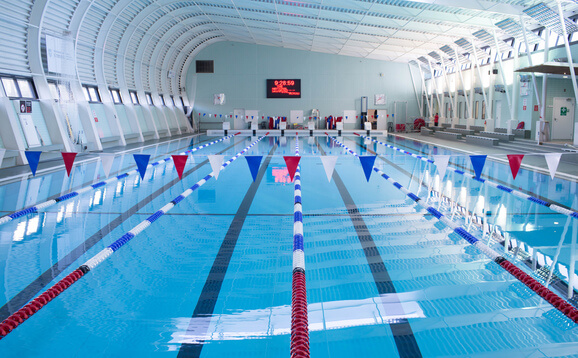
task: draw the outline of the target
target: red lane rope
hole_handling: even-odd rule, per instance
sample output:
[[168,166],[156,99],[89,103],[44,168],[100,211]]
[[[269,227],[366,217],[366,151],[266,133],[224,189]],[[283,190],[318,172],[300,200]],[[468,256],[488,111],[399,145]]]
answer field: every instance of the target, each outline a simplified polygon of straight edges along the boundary
[[544,299],[566,316],[578,324],[578,310],[573,306],[536,280],[507,260],[499,262],[498,264],[533,291]]
[[0,325],[0,339],[4,338],[9,333],[31,316],[69,287],[84,275],[84,271],[77,269],[54,285],[42,294],[20,309],[4,320]]
[[307,313],[307,307],[306,286],[305,273],[300,271],[294,271],[292,283],[292,306],[291,329],[291,345],[290,350],[292,358],[310,358],[309,349],[308,320]]

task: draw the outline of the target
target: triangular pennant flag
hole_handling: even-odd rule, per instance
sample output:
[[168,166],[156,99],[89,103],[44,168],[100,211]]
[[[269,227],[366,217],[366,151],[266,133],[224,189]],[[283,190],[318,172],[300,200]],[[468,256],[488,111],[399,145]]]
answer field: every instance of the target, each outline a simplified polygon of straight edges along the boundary
[[255,181],[257,176],[262,158],[262,156],[245,156],[248,165],[253,179],[253,181]]
[[102,167],[102,168],[106,177],[108,178],[112,165],[114,160],[115,154],[111,153],[104,153],[100,155],[100,156]]
[[150,157],[150,155],[146,154],[133,154],[133,156],[137,165],[137,168],[140,174],[142,180],[143,179],[146,172],[146,169],[148,165]]
[[470,155],[470,159],[473,167],[474,168],[475,176],[476,179],[479,179],[483,169],[487,155]]
[[181,178],[182,180],[182,176],[188,157],[187,155],[172,155],[172,157],[174,164],[175,168],[177,171],[180,180]]
[[322,163],[329,182],[331,181],[331,178],[333,174],[334,170],[336,164],[337,156],[321,156]]
[[65,165],[65,166],[68,176],[70,176],[71,170],[77,153],[73,152],[61,152]]
[[294,176],[300,160],[302,158],[299,156],[284,156],[284,158],[288,171],[291,181],[293,181]]
[[223,163],[224,155],[207,155],[208,159],[210,162],[214,177],[217,181],[220,171],[221,167]]
[[0,148],[0,166],[1,166],[6,150],[7,149]]
[[518,172],[521,165],[522,160],[524,156],[523,154],[520,154],[516,155],[507,155],[511,171],[514,179],[516,178]]
[[360,161],[365,175],[367,180],[368,181],[369,181],[374,163],[376,158],[376,156],[359,156]]
[[433,155],[433,159],[438,171],[438,172],[440,176],[440,181],[444,177],[448,164],[450,157],[450,155]]
[[562,153],[546,153],[548,154],[544,154],[545,159],[547,163],[551,178],[554,179],[556,171],[560,161]]
[[189,163],[194,165],[195,163],[196,165],[196,162],[192,153],[189,155],[190,161],[189,159]]
[[32,172],[33,176],[35,176],[35,175],[39,161],[40,156],[42,152],[40,151],[25,151],[25,154]]

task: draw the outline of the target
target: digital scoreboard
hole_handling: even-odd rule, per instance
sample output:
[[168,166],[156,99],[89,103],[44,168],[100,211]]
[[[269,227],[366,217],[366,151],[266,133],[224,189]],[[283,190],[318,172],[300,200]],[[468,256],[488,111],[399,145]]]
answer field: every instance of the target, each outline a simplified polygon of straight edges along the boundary
[[300,79],[267,79],[267,98],[301,98],[301,86]]

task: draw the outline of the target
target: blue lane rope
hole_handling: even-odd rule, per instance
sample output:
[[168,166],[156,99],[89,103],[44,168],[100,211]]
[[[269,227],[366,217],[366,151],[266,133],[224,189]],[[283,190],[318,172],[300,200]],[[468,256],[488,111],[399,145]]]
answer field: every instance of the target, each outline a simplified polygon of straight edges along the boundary
[[[138,173],[138,169],[135,169],[130,171],[110,178],[104,181],[99,182],[50,200],[15,212],[4,216],[0,218],[0,225],[4,224],[18,218],[29,214],[34,213],[63,201],[70,199],[90,191],[94,190],[132,175]],[[238,134],[236,133],[189,150],[179,153],[181,155],[186,155],[220,142],[230,138]],[[146,167],[149,168],[172,160],[172,157],[168,157],[150,164]]]
[[[305,272],[305,267],[303,245],[303,232],[302,211],[301,192],[300,169],[300,165],[298,165],[294,177],[294,236],[293,259],[293,270],[300,270]],[[295,154],[296,156],[300,156],[299,152],[298,137],[296,137]]]
[[[479,182],[487,184],[493,187],[513,195],[524,200],[528,200],[540,205],[548,208],[558,213],[573,217],[573,218],[578,219],[578,211],[565,208],[553,203],[550,203],[538,198],[524,193],[515,189],[509,188],[486,179],[476,178],[474,174],[466,173],[461,170],[448,166],[446,169],[470,178]],[[354,133],[359,136],[389,148],[400,152],[429,163],[435,164],[434,160],[432,160],[424,156],[417,155],[408,151],[396,147],[376,140],[372,138]]]

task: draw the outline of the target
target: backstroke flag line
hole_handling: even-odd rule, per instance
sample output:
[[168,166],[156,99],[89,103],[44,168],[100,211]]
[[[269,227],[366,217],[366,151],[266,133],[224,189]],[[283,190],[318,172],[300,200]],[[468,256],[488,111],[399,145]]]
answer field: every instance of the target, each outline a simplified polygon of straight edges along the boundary
[[333,174],[336,163],[338,157],[336,156],[320,156],[328,180],[330,183]]
[[224,155],[207,155],[208,159],[211,165],[212,171],[215,178],[217,181],[220,171],[221,167],[223,163],[224,157]]

